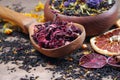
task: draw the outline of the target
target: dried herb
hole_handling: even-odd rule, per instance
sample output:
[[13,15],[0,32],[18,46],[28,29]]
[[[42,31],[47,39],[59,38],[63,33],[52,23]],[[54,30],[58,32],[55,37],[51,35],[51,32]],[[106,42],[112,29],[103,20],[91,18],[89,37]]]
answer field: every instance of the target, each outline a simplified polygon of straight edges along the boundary
[[57,48],[64,45],[68,44],[72,41],[76,39],[81,33],[81,30],[71,23],[59,21],[60,20],[56,20],[53,22],[47,22],[43,24],[35,25],[34,33],[33,37],[36,42],[37,42],[40,47],[51,49],[53,48]]
[[[119,80],[120,76],[120,70],[117,69],[119,68],[114,68],[110,66],[109,65],[102,68],[96,69],[87,69],[82,67],[78,65],[79,59],[82,55],[83,50],[80,49],[75,51],[74,53],[67,57],[63,59],[57,59],[49,58],[43,55],[36,51],[33,52],[33,47],[30,43],[29,38],[28,36],[22,33],[14,31],[11,35],[7,35],[0,33],[0,40],[1,38],[0,46],[3,47],[2,51],[0,51],[1,52],[0,57],[0,64],[5,64],[9,66],[10,61],[11,62],[21,69],[23,70],[21,71],[27,71],[28,74],[23,74],[28,76],[20,76],[22,77],[18,80],[28,80],[32,79],[29,77],[34,77],[33,80],[35,79],[37,80],[41,79],[41,77],[37,78],[38,74],[40,74],[41,73],[35,74],[34,73],[34,71],[32,73],[31,70],[35,70],[36,69],[37,71],[37,67],[42,66],[49,72],[53,72],[53,77],[50,79],[48,80],[102,80],[103,78],[110,79],[109,76],[112,76],[111,80],[117,79]],[[10,66],[8,72],[9,73],[10,71],[10,74],[5,73],[7,74],[5,75],[12,75],[19,71],[17,68],[14,70],[11,68],[15,68]],[[16,48],[17,52],[17,54],[13,54],[12,48]],[[14,38],[16,37],[19,39],[12,42],[11,41],[13,37]],[[52,66],[52,65],[54,66],[53,68],[49,67],[44,67],[46,64]],[[11,40],[6,41],[6,38],[12,37],[10,36],[13,36],[11,39]],[[10,49],[7,53],[6,48],[9,47],[10,47]],[[56,76],[55,73],[60,73],[60,76]],[[28,75],[30,74],[34,74],[34,75]],[[28,52],[29,50],[29,54]],[[11,72],[12,71],[14,72]]]
[[88,16],[93,15],[91,16],[95,15],[100,14],[108,10],[114,5],[115,1],[116,0],[50,0],[50,4],[49,2],[50,6],[50,8],[56,11],[57,11],[62,14],[70,16]]

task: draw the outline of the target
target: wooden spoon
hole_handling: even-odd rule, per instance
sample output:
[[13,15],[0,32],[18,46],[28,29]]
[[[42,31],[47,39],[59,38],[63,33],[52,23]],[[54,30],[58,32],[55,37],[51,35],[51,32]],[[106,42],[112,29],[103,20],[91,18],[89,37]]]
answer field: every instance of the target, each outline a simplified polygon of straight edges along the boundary
[[85,30],[83,26],[79,24],[73,23],[75,26],[79,28],[82,32],[80,36],[78,36],[78,38],[73,41],[69,44],[62,46],[58,48],[50,49],[46,49],[41,47],[34,41],[32,36],[34,33],[34,26],[42,23],[38,23],[35,19],[27,17],[19,13],[14,11],[2,6],[0,6],[0,17],[11,21],[16,23],[22,30],[22,32],[27,33],[25,34],[29,34],[30,39],[32,44],[33,44],[34,48],[36,49],[43,54],[47,56],[56,58],[58,57],[62,57],[68,55],[68,54],[73,52],[75,50],[79,48],[82,44],[85,38]]

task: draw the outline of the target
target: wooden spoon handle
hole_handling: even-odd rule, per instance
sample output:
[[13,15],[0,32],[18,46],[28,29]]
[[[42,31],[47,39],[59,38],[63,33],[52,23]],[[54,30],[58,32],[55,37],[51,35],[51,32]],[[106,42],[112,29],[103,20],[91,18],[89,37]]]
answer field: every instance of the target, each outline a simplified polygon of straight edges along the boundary
[[29,34],[28,33],[28,29],[29,25],[33,23],[34,21],[35,23],[35,19],[28,17],[25,16],[20,13],[14,11],[2,6],[0,6],[0,18],[1,18],[12,21],[13,22],[19,26],[22,30],[22,32]]

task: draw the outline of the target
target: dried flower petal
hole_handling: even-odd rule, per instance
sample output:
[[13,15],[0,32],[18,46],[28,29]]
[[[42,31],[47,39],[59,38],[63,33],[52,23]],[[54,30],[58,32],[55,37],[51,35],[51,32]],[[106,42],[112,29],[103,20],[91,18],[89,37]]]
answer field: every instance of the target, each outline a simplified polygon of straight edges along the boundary
[[87,0],[86,2],[89,7],[94,8],[96,8],[101,4],[99,3],[103,0]]
[[34,18],[39,22],[45,22],[44,14],[40,14],[30,13],[22,13],[23,15]]
[[10,34],[14,31],[11,29],[7,28],[5,29],[4,29],[3,33],[8,34]]
[[70,3],[67,1],[65,1],[64,4],[65,7],[68,7]]
[[106,66],[106,62],[107,58],[104,56],[100,54],[92,53],[91,54],[85,55],[81,57],[79,63],[82,67],[89,68],[102,68],[105,64]]
[[107,60],[107,63],[110,65],[115,67],[119,67],[120,69],[120,61],[118,61],[116,57],[112,56],[111,58],[110,56]]
[[37,12],[44,9],[44,4],[40,2],[35,6],[35,11],[37,11]]
[[76,0],[68,0],[68,2],[76,2]]
[[68,23],[66,22],[62,22],[58,20],[53,21],[55,22],[47,22],[43,24],[36,25],[34,30],[34,34],[33,37],[36,42],[37,42],[40,47],[52,49],[53,48],[57,48],[64,45],[68,44],[72,41],[74,40],[81,34],[81,30],[73,25],[72,23],[68,25]]
[[34,18],[38,18],[40,16],[38,14],[32,13],[22,13],[23,15]]
[[11,34],[13,31],[13,29],[11,29],[12,24],[8,23],[5,23],[3,26],[3,33],[7,34]]

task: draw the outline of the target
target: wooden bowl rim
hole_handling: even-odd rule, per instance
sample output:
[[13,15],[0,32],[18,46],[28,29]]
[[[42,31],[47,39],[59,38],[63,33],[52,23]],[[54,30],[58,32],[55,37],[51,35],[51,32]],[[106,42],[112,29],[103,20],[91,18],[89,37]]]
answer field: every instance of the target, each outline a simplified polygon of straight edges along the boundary
[[[103,13],[97,14],[93,16],[72,16],[64,15],[60,13],[58,13],[59,16],[72,18],[91,18],[89,17],[93,18],[97,16],[108,15],[106,14],[110,13],[115,10],[115,7],[118,7],[118,0],[115,0],[115,4],[108,10],[104,11]],[[53,15],[52,11],[55,11],[53,10],[49,7],[49,1],[51,0],[47,0],[45,6],[47,3],[48,7],[48,8]],[[111,10],[112,10],[112,11],[111,12]]]

